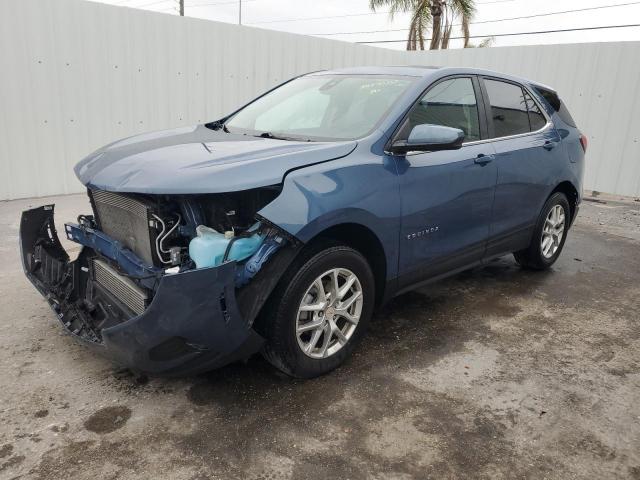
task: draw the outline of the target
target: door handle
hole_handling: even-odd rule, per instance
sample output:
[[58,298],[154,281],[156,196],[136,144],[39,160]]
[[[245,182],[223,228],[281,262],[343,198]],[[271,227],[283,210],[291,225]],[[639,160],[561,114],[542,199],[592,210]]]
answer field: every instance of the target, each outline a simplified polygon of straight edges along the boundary
[[550,151],[554,149],[557,146],[558,142],[549,140],[547,140],[542,147],[548,151]]
[[474,163],[482,166],[486,165],[495,159],[495,155],[489,154],[491,155],[480,154],[474,159]]

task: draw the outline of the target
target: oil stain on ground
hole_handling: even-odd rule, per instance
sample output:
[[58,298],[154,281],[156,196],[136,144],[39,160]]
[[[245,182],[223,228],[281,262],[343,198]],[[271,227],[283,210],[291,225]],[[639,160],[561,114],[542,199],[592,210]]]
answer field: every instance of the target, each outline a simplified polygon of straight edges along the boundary
[[112,432],[119,429],[124,426],[131,416],[131,411],[128,407],[122,406],[111,406],[100,409],[90,416],[84,423],[85,428],[90,431],[101,434]]

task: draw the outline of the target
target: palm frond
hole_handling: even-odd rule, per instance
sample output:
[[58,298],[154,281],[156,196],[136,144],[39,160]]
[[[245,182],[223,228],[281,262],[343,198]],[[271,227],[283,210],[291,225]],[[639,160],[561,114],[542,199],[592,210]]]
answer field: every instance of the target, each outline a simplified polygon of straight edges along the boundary
[[495,40],[495,37],[491,36],[484,39],[479,43],[478,48],[486,48],[491,47]]
[[472,18],[475,13],[475,0],[449,0],[448,4],[456,14],[462,17],[465,16]]
[[423,8],[422,3],[428,3],[428,0],[369,0],[369,5],[371,10],[376,11],[376,9],[383,7],[389,8],[389,15],[392,20],[397,13],[415,12]]

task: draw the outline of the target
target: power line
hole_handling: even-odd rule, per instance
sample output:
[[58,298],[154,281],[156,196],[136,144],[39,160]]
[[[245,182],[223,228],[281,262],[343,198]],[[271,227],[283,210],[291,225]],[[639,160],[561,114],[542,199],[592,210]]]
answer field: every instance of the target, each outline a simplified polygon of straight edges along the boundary
[[143,8],[160,4],[169,2],[173,3],[173,0],[160,0],[162,1],[157,1],[150,3],[149,3],[142,5],[136,6],[133,8]]
[[130,2],[132,0],[125,0],[125,1],[114,4],[112,5],[125,6],[126,6],[130,8],[143,8],[155,5],[169,2],[173,3],[175,1],[173,0],[161,0],[143,4],[141,5],[123,5]]
[[[210,6],[225,5],[232,4],[237,5],[239,4],[239,0],[235,0],[233,1],[229,1],[210,3],[199,4],[195,4],[193,5],[189,4],[188,7],[191,8]],[[257,0],[242,0],[243,3],[250,2],[259,1]]]
[[[516,17],[470,22],[470,25],[474,25],[518,20],[557,15],[563,14],[597,10],[609,8],[636,5],[640,4],[640,1],[634,1],[621,4],[599,6],[554,12],[550,12]],[[393,29],[369,31],[347,32],[317,33],[312,33],[308,35],[328,36],[335,35],[349,35],[354,34],[377,33],[408,31],[408,27],[401,29]],[[459,26],[462,24],[455,24],[452,26]],[[516,0],[508,0],[512,2]]]
[[[579,9],[567,10],[563,11],[551,12],[515,17],[500,19],[482,21],[474,22],[470,22],[473,24],[482,24],[516,20],[525,19],[563,14],[597,10],[618,7],[636,5],[640,4],[640,1],[629,2],[620,4],[606,5],[597,6],[593,7],[587,7]],[[459,26],[462,24],[458,24],[454,26]]]
[[517,0],[492,0],[494,1],[481,2],[477,2],[476,5],[482,5],[491,4],[504,3],[516,1],[519,1]]
[[[227,1],[211,3],[197,4],[188,5],[190,9],[193,7],[210,6],[222,5],[233,4],[238,4],[238,0],[231,1]],[[518,1],[520,0],[494,0],[492,1],[482,2],[478,2],[477,5],[492,4]],[[111,5],[119,5],[123,4],[128,3],[136,0],[119,0]],[[253,2],[259,0],[242,0],[245,2]]]
[[[470,36],[469,38],[476,38],[499,37],[511,36],[530,35],[545,34],[566,32],[595,30],[621,28],[636,27],[640,27],[640,24],[627,24],[623,25],[615,25],[592,27],[587,27],[567,29],[549,30],[541,31],[525,32],[509,33],[499,34],[477,35]],[[406,38],[401,40],[390,40],[368,41],[359,41],[354,43],[364,44],[383,43],[392,43],[407,42]],[[466,37],[450,37],[450,39],[463,39]],[[424,40],[427,41],[431,40],[430,38]]]
[[[187,6],[190,8],[197,7],[212,6],[234,4],[238,4],[238,0],[234,0],[232,1],[228,1],[208,3],[198,4],[191,4]],[[492,0],[494,1],[482,2],[478,2],[477,5],[491,4],[518,1],[520,0]],[[119,0],[111,5],[120,5],[128,3],[136,0]],[[245,2],[254,2],[259,0],[242,0]],[[156,3],[164,3],[164,1],[172,1],[170,0],[165,0],[162,2],[154,2],[152,5]],[[135,8],[140,8],[146,6],[146,5],[132,7]],[[377,13],[390,13],[388,12],[374,12]],[[331,18],[329,17],[322,17],[325,18]]]
[[[607,5],[555,12],[550,12],[539,14],[500,19],[472,22],[472,24],[482,24],[525,19],[563,14],[580,12],[640,4],[638,1],[612,5]],[[389,11],[381,11],[379,12],[372,12],[352,14],[346,14],[330,16],[310,17],[254,22],[250,24],[284,23],[302,21],[309,21],[325,19],[342,18],[386,14],[392,13]],[[390,30],[383,30],[367,32],[326,33],[318,33],[310,35],[332,35],[358,33],[378,33],[398,31],[405,31],[409,29],[394,29]],[[498,0],[493,2],[486,2],[481,4],[510,2],[515,0]],[[459,23],[453,26],[460,26]]]
[[[190,4],[188,8],[196,7],[211,6],[233,4],[238,4],[238,0],[234,0],[232,1],[228,1],[208,3],[198,4]],[[492,0],[494,1],[482,2],[478,2],[477,5],[489,4],[502,3],[508,2],[519,1],[520,0]],[[118,5],[122,4],[127,3],[135,0],[121,0],[112,4],[114,5]],[[245,2],[253,2],[259,0],[242,0]]]
[[389,11],[382,11],[380,12],[373,12],[354,14],[347,14],[331,16],[310,17],[293,19],[277,20],[266,21],[254,22],[250,23],[253,25],[258,24],[281,23],[301,21],[314,20],[328,19],[335,18],[341,18],[363,16],[385,14],[389,14]]

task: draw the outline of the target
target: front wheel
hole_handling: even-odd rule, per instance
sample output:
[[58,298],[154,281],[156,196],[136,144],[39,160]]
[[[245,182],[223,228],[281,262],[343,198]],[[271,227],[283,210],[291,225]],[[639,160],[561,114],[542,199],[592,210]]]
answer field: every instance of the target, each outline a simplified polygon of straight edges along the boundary
[[315,248],[294,262],[274,293],[262,320],[262,332],[267,341],[263,352],[266,359],[280,370],[294,377],[311,378],[328,372],[339,366],[347,357],[364,334],[373,311],[375,291],[373,274],[367,261],[360,253],[346,246],[339,245],[326,248]]
[[519,264],[525,267],[540,270],[546,269],[555,263],[563,248],[571,221],[571,212],[567,198],[563,193],[557,192],[548,199],[543,208],[535,228],[531,242],[528,248],[514,253],[514,257]]

